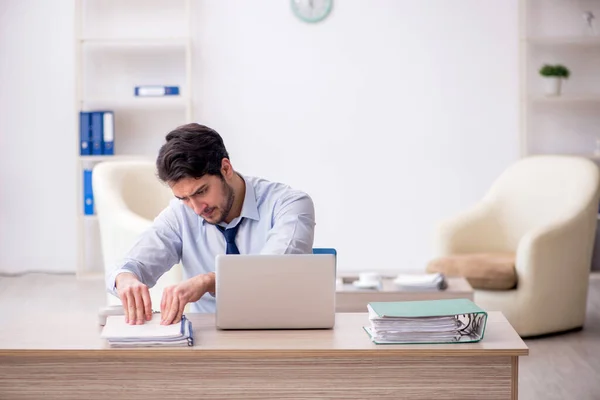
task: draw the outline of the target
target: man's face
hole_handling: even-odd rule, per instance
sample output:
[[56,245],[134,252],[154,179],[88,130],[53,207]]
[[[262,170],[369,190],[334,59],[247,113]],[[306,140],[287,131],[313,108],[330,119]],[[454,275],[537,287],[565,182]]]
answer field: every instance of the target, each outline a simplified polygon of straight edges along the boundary
[[184,178],[170,185],[173,193],[177,198],[181,200],[197,214],[211,224],[218,224],[225,221],[232,208],[234,200],[234,190],[224,179],[219,176],[211,175],[205,175],[200,178]]

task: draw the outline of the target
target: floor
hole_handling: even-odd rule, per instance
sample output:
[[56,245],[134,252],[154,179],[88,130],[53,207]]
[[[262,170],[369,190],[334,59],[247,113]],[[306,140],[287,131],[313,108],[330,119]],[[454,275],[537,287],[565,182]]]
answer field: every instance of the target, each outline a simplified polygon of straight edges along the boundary
[[584,329],[575,332],[536,339],[526,340],[530,353],[529,357],[522,357],[520,363],[520,386],[519,399],[574,400],[600,400],[600,273],[594,272],[590,281],[587,311]]
[[[590,281],[586,324],[583,330],[566,334],[529,340],[525,340],[530,349],[530,357],[521,357],[519,399],[569,400],[600,400],[600,274],[594,273]],[[65,312],[85,312],[96,313],[98,309],[106,301],[102,282],[97,280],[78,281],[71,275],[57,275],[29,274],[17,277],[0,277],[0,314],[4,320],[10,320],[11,314],[47,310],[54,310],[58,307]]]

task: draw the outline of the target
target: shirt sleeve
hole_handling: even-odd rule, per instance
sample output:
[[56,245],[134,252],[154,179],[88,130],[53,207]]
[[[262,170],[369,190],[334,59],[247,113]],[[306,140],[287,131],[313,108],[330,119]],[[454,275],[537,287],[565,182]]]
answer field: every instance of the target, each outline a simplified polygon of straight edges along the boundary
[[268,233],[266,243],[260,254],[311,254],[314,240],[315,214],[314,205],[312,200],[307,194],[296,191],[290,191],[277,200],[274,207],[272,227]]
[[170,206],[161,212],[148,230],[141,234],[124,258],[115,269],[106,279],[107,290],[116,296],[115,280],[118,274],[125,272],[129,272],[133,274],[143,283],[149,287],[153,287],[161,276],[181,260],[182,240],[180,224],[177,219],[175,210]]

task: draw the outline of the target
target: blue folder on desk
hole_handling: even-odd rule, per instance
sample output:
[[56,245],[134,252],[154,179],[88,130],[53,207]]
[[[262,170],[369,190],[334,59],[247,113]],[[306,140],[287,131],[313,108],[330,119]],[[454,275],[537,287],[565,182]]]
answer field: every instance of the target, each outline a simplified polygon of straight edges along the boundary
[[478,342],[483,338],[487,319],[487,313],[468,299],[448,299],[442,300],[391,302],[372,302],[368,304],[369,318],[371,325],[364,328],[375,344],[439,343],[461,343]]

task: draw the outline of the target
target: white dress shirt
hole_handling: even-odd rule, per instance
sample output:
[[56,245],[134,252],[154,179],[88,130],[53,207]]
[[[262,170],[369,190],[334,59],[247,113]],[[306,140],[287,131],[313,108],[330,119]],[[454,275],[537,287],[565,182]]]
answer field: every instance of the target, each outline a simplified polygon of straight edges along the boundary
[[[116,295],[115,278],[119,273],[130,272],[137,276],[140,281],[150,287],[154,286],[159,277],[176,264],[182,263],[184,279],[215,271],[215,256],[226,253],[226,243],[223,233],[215,226],[208,223],[180,200],[173,199],[154,221],[151,228],[140,236],[123,261],[107,278],[106,282],[108,291]],[[242,176],[247,186],[240,217],[234,219],[229,224],[221,223],[225,227],[233,227],[242,221],[236,237],[236,244],[241,254],[311,254],[313,245],[315,220],[314,206],[312,200],[307,194],[280,183],[270,182],[259,178]],[[215,313],[215,298],[207,292],[200,300],[190,305],[191,312]]]

